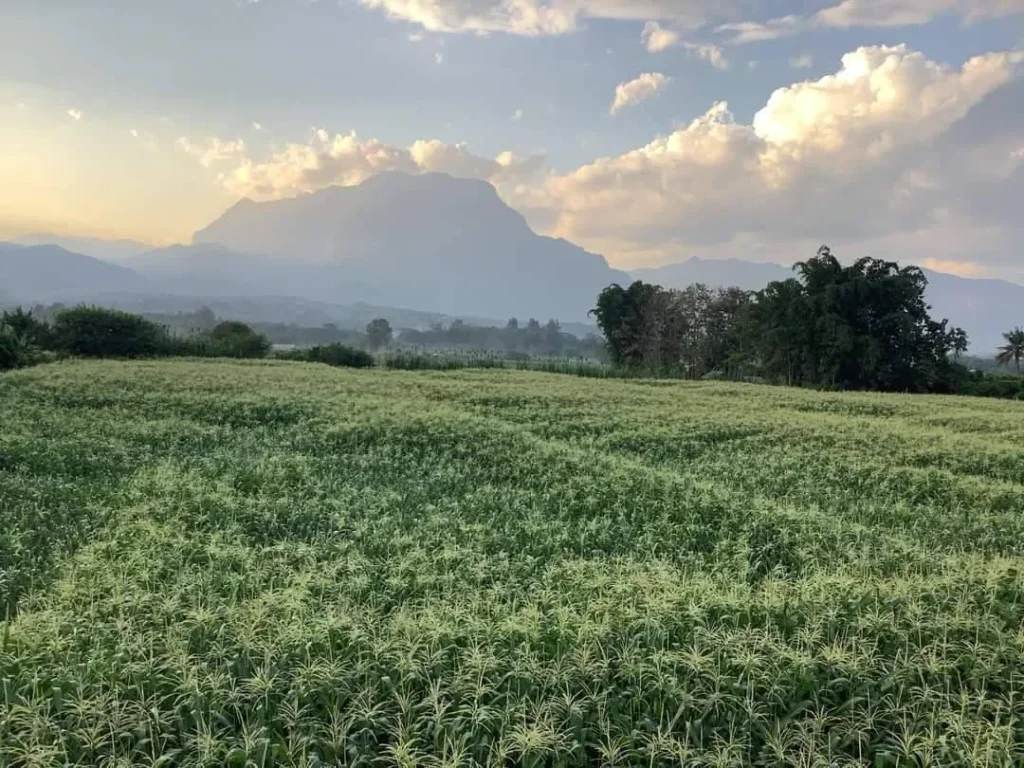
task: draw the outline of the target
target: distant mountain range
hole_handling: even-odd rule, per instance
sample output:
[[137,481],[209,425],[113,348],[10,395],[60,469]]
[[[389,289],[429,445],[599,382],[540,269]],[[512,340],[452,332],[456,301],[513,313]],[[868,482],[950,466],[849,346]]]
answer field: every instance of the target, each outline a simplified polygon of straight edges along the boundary
[[[437,174],[417,175],[383,173],[355,187],[332,187],[298,198],[261,203],[244,199],[195,236],[192,245],[153,249],[141,243],[33,235],[14,244],[0,244],[0,301],[13,302],[94,301],[140,311],[188,311],[206,303],[219,314],[251,321],[325,323],[354,328],[365,313],[377,312],[398,326],[419,327],[458,317],[474,322],[503,323],[509,317],[559,318],[568,331],[581,335],[594,328],[587,315],[600,289],[614,282],[628,284],[633,278],[680,288],[695,282],[754,290],[794,274],[778,264],[694,258],[655,269],[635,270],[632,275],[610,268],[605,260],[568,242],[536,235],[521,215],[503,203],[489,184]],[[1024,286],[999,280],[974,280],[926,270],[933,313],[967,330],[975,353],[986,354],[997,348],[1003,331],[1024,323]]]

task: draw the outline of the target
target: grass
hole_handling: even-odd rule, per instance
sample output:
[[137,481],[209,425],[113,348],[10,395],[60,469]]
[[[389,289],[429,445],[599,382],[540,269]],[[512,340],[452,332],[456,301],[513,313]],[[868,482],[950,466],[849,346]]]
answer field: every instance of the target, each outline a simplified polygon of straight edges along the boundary
[[0,607],[0,765],[797,765],[1006,765],[1024,762],[1024,405],[968,398],[824,393],[718,382],[608,381],[502,369],[455,371],[350,370],[286,362],[159,361],[59,363],[0,376]]

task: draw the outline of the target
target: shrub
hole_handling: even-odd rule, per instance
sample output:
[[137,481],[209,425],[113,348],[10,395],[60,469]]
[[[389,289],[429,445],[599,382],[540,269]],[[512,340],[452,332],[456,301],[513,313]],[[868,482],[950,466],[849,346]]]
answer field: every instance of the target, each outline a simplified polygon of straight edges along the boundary
[[321,363],[333,366],[343,367],[366,368],[375,366],[375,358],[366,351],[337,343],[292,350],[278,354],[279,358],[298,361]]
[[225,321],[218,324],[208,332],[200,336],[206,336],[212,343],[210,347],[216,356],[240,358],[261,358],[266,356],[272,347],[269,340],[246,324],[238,321]]
[[144,357],[172,354],[171,339],[164,328],[140,316],[117,310],[86,306],[81,306],[61,311],[56,317],[53,328],[55,345],[61,352],[86,357]]

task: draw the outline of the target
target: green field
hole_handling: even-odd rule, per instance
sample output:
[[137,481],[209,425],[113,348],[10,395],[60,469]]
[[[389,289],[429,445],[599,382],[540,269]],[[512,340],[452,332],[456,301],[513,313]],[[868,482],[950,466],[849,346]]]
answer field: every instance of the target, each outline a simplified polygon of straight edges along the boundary
[[43,765],[906,765],[1007,765],[1024,761],[1024,404],[966,398],[822,393],[751,385],[601,380],[507,370],[446,372],[352,371],[302,363],[66,362],[0,376],[0,608],[8,618],[0,630],[0,766]]

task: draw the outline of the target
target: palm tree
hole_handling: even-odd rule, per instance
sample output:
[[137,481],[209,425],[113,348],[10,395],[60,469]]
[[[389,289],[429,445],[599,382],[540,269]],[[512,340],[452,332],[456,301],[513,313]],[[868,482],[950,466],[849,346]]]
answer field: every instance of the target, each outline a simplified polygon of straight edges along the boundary
[[1021,360],[1024,355],[1024,329],[1017,327],[1012,332],[1002,334],[1008,343],[1000,348],[996,358],[996,362],[1001,365],[1008,365],[1011,360],[1014,361],[1018,375],[1021,370]]

